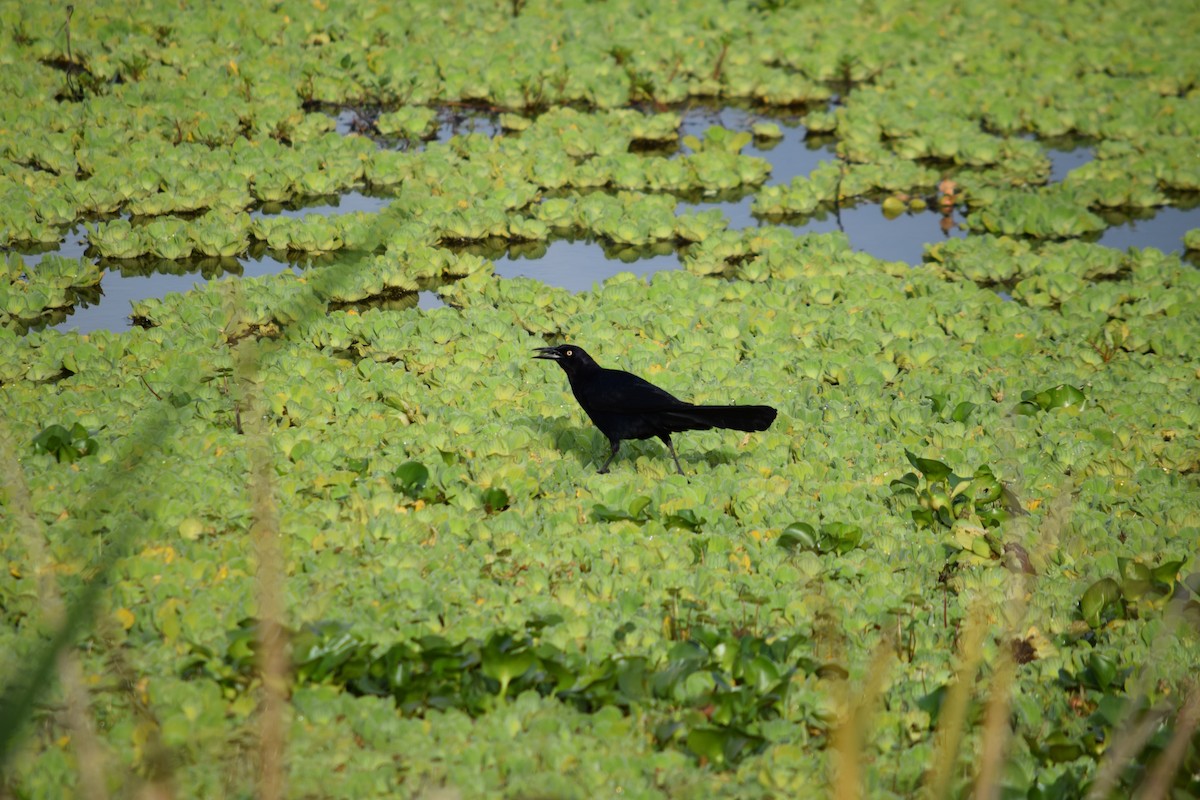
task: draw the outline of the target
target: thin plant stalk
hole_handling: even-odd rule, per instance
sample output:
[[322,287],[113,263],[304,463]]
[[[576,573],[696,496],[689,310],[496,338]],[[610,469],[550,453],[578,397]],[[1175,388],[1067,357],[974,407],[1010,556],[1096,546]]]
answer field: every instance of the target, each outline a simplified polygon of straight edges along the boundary
[[979,762],[980,766],[976,782],[975,796],[977,800],[998,800],[1000,793],[1000,780],[1011,734],[1010,715],[1012,689],[1015,678],[1015,662],[1009,649],[1003,648],[991,682],[990,693],[983,728],[983,739]]
[[1120,777],[1121,772],[1142,749],[1158,729],[1169,713],[1166,708],[1157,708],[1151,710],[1136,722],[1128,721],[1112,739],[1112,744],[1106,751],[1097,771],[1096,776],[1090,785],[1086,800],[1103,800],[1110,797]]
[[876,649],[857,703],[851,703],[846,682],[842,686],[842,704],[846,709],[842,722],[833,733],[831,753],[831,782],[830,796],[839,800],[855,800],[864,796],[864,781],[862,772],[863,756],[866,743],[866,734],[883,690],[894,648],[894,643],[888,634]]
[[262,800],[280,800],[286,793],[284,757],[286,746],[286,713],[289,673],[288,656],[283,623],[285,612],[283,566],[279,543],[279,524],[272,477],[271,444],[264,420],[265,409],[259,372],[260,352],[255,339],[249,337],[237,345],[238,382],[240,389],[239,408],[245,412],[240,415],[247,442],[250,472],[249,481],[252,509],[251,534],[258,564],[256,575],[259,669],[263,690],[259,721],[259,773],[257,796]]
[[[993,674],[983,726],[983,738],[974,795],[978,800],[999,800],[1002,773],[1012,732],[1010,717],[1013,686],[1016,680],[1016,663],[1011,646],[1003,646]],[[1016,571],[1011,582],[1004,617],[1008,623],[1001,639],[1002,643],[1011,643],[1017,640],[1027,615],[1029,594],[1033,580],[1022,571]],[[1057,540],[1068,520],[1070,512],[1070,494],[1062,494],[1053,501],[1036,537],[1038,556],[1044,556],[1049,548],[1049,543]],[[1012,568],[1017,569],[1022,566],[1019,562]]]
[[[43,616],[49,626],[56,629],[64,626],[67,616],[45,545],[45,533],[33,509],[24,473],[16,456],[17,448],[6,425],[0,422],[0,479],[9,509],[17,524],[18,531],[26,549],[29,572],[38,578],[38,597]],[[88,800],[107,800],[105,756],[96,734],[82,668],[75,650],[64,648],[57,652],[56,669],[65,697],[67,725],[74,743],[79,777],[80,796]]]
[[[1126,693],[1134,702],[1128,703],[1121,720],[1115,725],[1112,743],[1106,751],[1090,787],[1086,800],[1103,800],[1111,795],[1119,780],[1122,771],[1141,751],[1169,713],[1169,706],[1163,703],[1138,718],[1149,695],[1154,665],[1159,654],[1169,648],[1183,620],[1179,602],[1173,601],[1168,606],[1164,618],[1165,624],[1149,649],[1150,659],[1141,665]],[[1196,690],[1193,681],[1192,694]]]
[[934,800],[948,796],[963,737],[970,698],[978,669],[983,657],[983,640],[988,627],[984,610],[976,606],[966,620],[959,650],[960,662],[955,679],[948,691],[940,714],[933,755],[933,763],[926,785],[925,796]]
[[1150,769],[1149,773],[1135,796],[1137,800],[1156,800],[1169,797],[1174,777],[1182,764],[1200,720],[1200,684],[1194,679],[1190,681],[1186,696],[1178,715],[1172,737],[1166,748]]

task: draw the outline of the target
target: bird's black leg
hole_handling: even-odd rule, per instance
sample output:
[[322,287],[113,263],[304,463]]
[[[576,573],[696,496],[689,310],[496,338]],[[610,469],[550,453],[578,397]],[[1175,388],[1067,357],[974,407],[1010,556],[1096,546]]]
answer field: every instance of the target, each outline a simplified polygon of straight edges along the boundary
[[615,439],[611,439],[610,442],[611,451],[609,457],[598,471],[599,474],[604,474],[608,472],[609,466],[617,454],[621,440]]
[[681,466],[675,451],[669,434],[664,434],[659,437],[667,446],[674,460],[679,474],[683,475],[685,474]]

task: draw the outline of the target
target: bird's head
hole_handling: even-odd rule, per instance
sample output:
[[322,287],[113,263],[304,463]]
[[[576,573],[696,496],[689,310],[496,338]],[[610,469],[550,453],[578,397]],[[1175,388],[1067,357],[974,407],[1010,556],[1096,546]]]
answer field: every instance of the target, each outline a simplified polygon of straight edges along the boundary
[[572,344],[562,344],[557,346],[537,348],[534,358],[556,361],[570,376],[581,370],[596,366],[596,362],[581,348]]

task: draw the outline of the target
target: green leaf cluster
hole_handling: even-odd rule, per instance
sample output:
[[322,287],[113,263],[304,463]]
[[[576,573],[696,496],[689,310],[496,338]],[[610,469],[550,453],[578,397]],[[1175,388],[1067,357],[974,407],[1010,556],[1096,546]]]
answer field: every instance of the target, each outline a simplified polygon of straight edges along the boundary
[[1001,194],[994,202],[972,211],[967,217],[966,224],[971,230],[993,234],[1030,237],[1040,239],[1061,239],[1074,238],[1104,230],[1108,226],[1101,218],[1088,210],[1089,202],[1080,196],[1080,189],[1062,184],[1021,194],[1011,193]]
[[696,532],[700,530],[705,521],[692,508],[682,508],[660,515],[655,513],[650,496],[640,495],[631,500],[625,508],[597,503],[592,510],[593,519],[604,522],[629,521],[641,524],[657,517],[667,530],[680,529]]
[[[918,457],[910,451],[905,451],[905,456],[918,473],[907,473],[890,484],[896,495],[915,495],[918,507],[909,510],[914,520],[919,526],[931,526],[936,522],[952,529],[960,523],[988,527],[999,527],[1015,513],[1024,513],[1016,499],[1002,482],[995,477],[990,467],[982,465],[970,476],[958,476],[942,461]],[[982,558],[992,558],[1002,554],[997,544],[978,537],[968,536],[969,541],[965,549],[970,549]],[[999,505],[1004,500],[1004,508]]]
[[48,255],[39,260],[36,265],[28,265],[20,255],[8,254],[0,264],[0,326],[19,328],[46,316],[50,311],[69,308],[100,283],[102,276],[100,269],[88,259],[72,259],[54,255]]
[[784,528],[777,541],[780,547],[790,551],[809,551],[819,554],[833,553],[839,555],[843,555],[860,546],[863,535],[862,529],[857,526],[834,522],[822,524],[818,528],[806,522],[794,522]]
[[[393,798],[444,785],[470,796],[603,796],[617,777],[629,796],[802,797],[825,779],[838,698],[868,684],[878,647],[889,662],[863,743],[864,793],[912,796],[922,792],[951,690],[970,685],[965,750],[980,741],[982,702],[1007,655],[1015,656],[1002,795],[1076,797],[1133,723],[1150,720],[1148,745],[1122,769],[1113,793],[1133,796],[1145,771],[1171,747],[1179,699],[1198,662],[1194,615],[1200,422],[1195,395],[1200,286],[1194,269],[1154,249],[1117,252],[1080,241],[1115,209],[1154,208],[1197,186],[1194,18],[1185,4],[992,4],[632,3],[494,4],[471,12],[416,2],[399,15],[369,4],[76,5],[67,62],[62,8],[26,5],[0,11],[0,246],[54,243],[82,220],[98,256],[232,257],[256,248],[345,256],[310,260],[303,274],[222,282],[137,306],[139,327],[121,334],[0,331],[0,395],[20,457],[0,503],[0,659],[6,676],[27,672],[53,623],[40,593],[52,576],[66,605],[100,592],[102,622],[76,639],[111,792],[136,793],[166,762],[171,784],[196,797],[245,793],[256,770],[252,629],[256,588],[243,390],[261,392],[291,627],[317,626],[306,677],[291,695],[289,790],[299,795]],[[567,339],[694,402],[772,402],[780,420],[748,441],[724,431],[694,432],[677,442],[692,481],[672,475],[657,443],[629,443],[609,476],[590,474],[606,450],[557,375],[528,358],[533,346]],[[774,226],[730,232],[719,214],[674,215],[677,193],[755,192],[760,213],[804,213],[877,193],[925,193],[952,179],[982,232],[934,247],[917,269],[855,253],[843,235],[798,236]],[[615,243],[684,244],[685,271],[615,278],[580,296],[525,280],[503,281],[460,243],[545,242],[558,229]],[[839,160],[782,189],[766,186],[766,163],[744,155],[743,131],[717,133],[697,152],[681,152],[679,101],[703,97],[794,105],[813,131],[836,133]],[[905,452],[938,454],[911,490],[965,497],[989,475],[953,479],[949,464],[984,464],[1018,488],[1029,517],[932,536],[898,508],[890,486],[907,472]],[[5,773],[6,789],[30,797],[75,795],[81,747],[51,698]],[[335,130],[334,112],[349,104],[414,129],[431,108],[505,111],[503,136],[468,134],[399,151]],[[379,214],[269,222],[252,209],[364,186],[391,196]],[[1085,136],[1097,158],[1052,187],[1043,146],[1054,135]],[[77,451],[103,429],[102,446],[69,464],[28,451],[53,420]],[[964,623],[979,609],[990,623],[979,654],[956,654]],[[543,688],[562,664],[593,711]],[[365,665],[378,669],[390,696],[353,692]],[[437,286],[449,308],[412,310],[412,290]],[[239,347],[257,351],[253,389],[238,385]],[[1191,744],[1173,791],[1196,795]],[[972,763],[951,769],[953,794],[974,792]],[[391,692],[417,686],[418,715],[398,712]],[[1020,545],[1034,572],[990,568]],[[9,299],[37,277],[9,260]],[[963,683],[959,665],[978,656],[980,679]],[[399,641],[396,662],[423,684],[377,660]],[[327,619],[350,620],[353,634],[318,627]],[[28,487],[29,511],[17,510],[16,481]],[[38,525],[40,561],[21,533]],[[976,519],[995,507],[972,495]]]
[[[951,681],[954,626],[975,598],[1002,595],[1008,570],[984,568],[974,542],[1001,544],[994,529],[950,529],[970,539],[932,537],[897,508],[888,484],[903,477],[904,451],[936,453],[941,464],[985,464],[1019,486],[1029,517],[1002,528],[1003,544],[1021,544],[1038,572],[1035,657],[1020,673],[1018,764],[1059,769],[1078,779],[1095,763],[1042,760],[1057,732],[1073,747],[1088,733],[1069,710],[1078,692],[1057,682],[1060,671],[1086,679],[1086,656],[1096,650],[1115,665],[1144,664],[1170,685],[1193,651],[1189,633],[1155,662],[1147,654],[1168,609],[1147,605],[1092,645],[1075,630],[1081,594],[1129,557],[1154,565],[1189,557],[1188,539],[1200,526],[1187,476],[1197,463],[1192,325],[1168,337],[1158,326],[1196,315],[1191,269],[1158,253],[1125,253],[1114,280],[1085,282],[1064,308],[1115,298],[1130,344],[1105,362],[1088,343],[1098,316],[1006,301],[935,263],[915,270],[852,252],[844,237],[763,230],[716,234],[693,248],[728,271],[766,269],[764,280],[718,280],[684,271],[616,278],[581,296],[526,280],[500,281],[481,269],[441,291],[453,306],[435,310],[337,308],[333,296],[369,270],[310,267],[305,274],[222,282],[141,306],[152,326],[120,334],[0,333],[0,374],[10,424],[31,438],[55,419],[123,441],[148,413],[171,420],[172,434],[154,443],[154,473],[131,495],[101,496],[94,510],[64,514],[103,477],[108,447],[66,469],[49,457],[27,461],[30,490],[58,563],[87,565],[97,538],[147,519],[161,532],[114,567],[110,604],[131,614],[122,640],[157,694],[194,711],[207,733],[170,739],[191,754],[219,752],[229,724],[249,713],[251,693],[222,694],[221,678],[175,681],[185,665],[176,648],[197,645],[222,654],[227,632],[252,613],[253,568],[244,541],[251,520],[238,406],[229,393],[233,343],[257,336],[281,519],[288,543],[295,627],[337,617],[351,620],[361,642],[488,639],[540,614],[562,616],[538,641],[593,666],[627,652],[660,666],[690,630],[777,630],[806,636],[826,653],[875,624],[903,632],[897,655],[937,680],[896,669],[878,730],[903,732],[880,743],[900,755],[928,745],[933,693]],[[561,730],[610,730],[584,736],[605,754],[632,747],[638,771],[668,753],[702,754],[711,763],[756,769],[783,785],[820,766],[820,746],[829,721],[829,670],[793,674],[780,715],[721,732],[704,704],[671,706],[647,728],[636,714],[589,712],[524,687],[503,660],[477,676],[493,703],[507,674],[509,703],[480,715],[471,729],[491,746],[513,739],[501,721],[506,712]],[[673,476],[658,444],[630,443],[610,476],[589,475],[606,451],[558,376],[539,371],[530,348],[549,339],[587,342],[603,363],[620,364],[695,402],[773,402],[781,408],[777,425],[742,444],[725,432],[696,432],[676,442],[692,480]],[[434,745],[387,707],[344,705],[344,694],[311,682],[297,688],[297,702],[342,734],[359,725],[369,740],[423,753]],[[1060,385],[1082,387],[1088,399],[1073,413],[1016,414],[1022,392]],[[455,765],[470,738],[450,710],[423,717]],[[9,620],[36,612],[36,597],[16,581],[3,597]],[[813,547],[776,544],[795,520],[814,520]],[[858,681],[871,657],[850,645],[837,667]],[[717,688],[701,669],[683,680],[701,701]],[[52,764],[53,741],[40,743],[29,776]],[[203,768],[181,767],[181,780],[204,784]],[[1066,519],[1047,510],[1062,496],[1072,498]],[[1002,239],[989,240],[997,263],[1011,257]],[[187,730],[186,718],[171,710],[168,731]],[[499,651],[525,659],[517,635]],[[292,743],[302,752],[317,744],[301,730]],[[1104,248],[1084,249],[1079,257],[1102,264]],[[596,519],[596,506],[633,518]],[[949,548],[956,570],[939,584]],[[920,769],[896,778],[918,786]]]
[[[352,695],[390,697],[402,714],[418,716],[458,709],[473,718],[497,711],[505,699],[528,691],[554,698],[585,713],[598,714],[607,709],[649,717],[644,724],[653,730],[656,747],[677,747],[705,763],[725,769],[766,747],[762,723],[779,717],[789,704],[788,689],[794,675],[818,670],[803,637],[736,636],[711,629],[694,629],[689,639],[675,644],[661,660],[627,652],[593,661],[542,640],[538,632],[563,621],[559,615],[529,622],[524,633],[497,629],[483,639],[470,638],[455,642],[434,634],[384,647],[363,639],[343,624],[314,623],[288,635],[296,685],[327,684],[345,687]],[[184,679],[216,681],[231,698],[247,690],[255,683],[257,622],[248,618],[231,631],[222,650],[196,646],[182,672]]]
[[58,462],[72,463],[83,457],[94,455],[98,448],[98,444],[90,432],[79,423],[75,423],[70,429],[58,424],[49,425],[33,438],[31,442],[34,452],[53,455]]
[[1140,615],[1163,610],[1170,601],[1178,604],[1178,612],[1189,621],[1200,620],[1200,576],[1194,573],[1180,581],[1180,570],[1186,563],[1185,559],[1170,561],[1152,567],[1138,559],[1118,558],[1118,578],[1104,577],[1091,584],[1081,596],[1079,610],[1083,619],[1091,628],[1096,629],[1120,619],[1135,619]]

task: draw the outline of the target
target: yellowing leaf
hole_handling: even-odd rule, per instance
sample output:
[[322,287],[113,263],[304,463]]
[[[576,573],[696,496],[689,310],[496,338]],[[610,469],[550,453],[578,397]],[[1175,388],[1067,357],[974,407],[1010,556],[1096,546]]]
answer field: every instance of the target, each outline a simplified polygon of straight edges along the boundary
[[188,517],[181,521],[178,530],[181,537],[186,540],[194,541],[200,537],[204,529],[203,523],[198,519],[194,517]]
[[118,608],[113,614],[121,625],[123,629],[128,630],[132,627],[135,621],[135,616],[127,607]]

